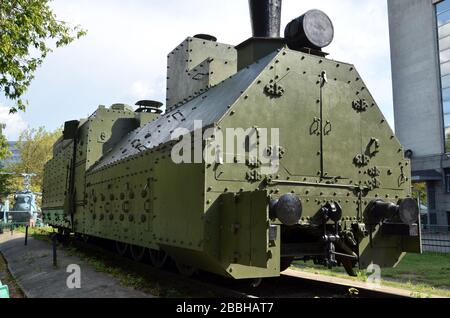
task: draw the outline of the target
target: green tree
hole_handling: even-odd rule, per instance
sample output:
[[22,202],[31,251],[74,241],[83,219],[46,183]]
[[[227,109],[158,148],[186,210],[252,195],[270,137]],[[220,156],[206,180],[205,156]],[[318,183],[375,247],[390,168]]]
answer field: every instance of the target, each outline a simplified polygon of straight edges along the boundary
[[419,200],[419,193],[420,195],[420,203],[423,205],[427,205],[427,192],[426,183],[414,183],[413,186],[413,197],[418,200]]
[[[38,175],[32,179],[32,191],[37,192],[41,192],[43,179],[43,172],[45,164],[53,157],[53,145],[62,135],[62,129],[59,129],[54,132],[47,132],[43,126],[37,129],[28,129],[22,132],[16,145],[16,148],[20,155],[20,161],[8,167],[11,172],[20,173],[34,173]],[[19,177],[13,177],[13,186],[16,190],[22,188],[23,178]]]
[[0,90],[6,98],[14,102],[16,106],[10,107],[13,113],[19,110],[25,110],[26,103],[22,98],[34,77],[37,67],[41,65],[49,52],[55,47],[64,47],[87,33],[79,26],[73,27],[63,21],[59,21],[49,6],[50,0],[0,0]]
[[446,136],[445,143],[445,151],[446,153],[450,152],[450,133],[446,131],[445,138]]
[[[0,134],[0,161],[2,161],[6,159],[11,156],[11,153],[9,149],[9,145],[4,135]],[[1,169],[3,167],[1,166],[0,166]]]
[[[1,129],[0,132],[0,173],[8,172],[4,169],[4,160],[8,159],[11,155],[9,148],[8,142],[3,134],[1,134]],[[11,193],[11,176],[3,174],[0,174],[0,198],[5,197],[9,194]]]

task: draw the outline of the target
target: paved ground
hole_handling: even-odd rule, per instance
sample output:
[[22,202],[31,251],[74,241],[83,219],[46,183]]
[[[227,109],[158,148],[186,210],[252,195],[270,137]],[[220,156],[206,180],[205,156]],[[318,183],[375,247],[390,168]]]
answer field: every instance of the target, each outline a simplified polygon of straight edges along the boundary
[[[52,248],[51,244],[31,238],[28,239],[28,246],[24,246],[24,235],[20,233],[15,233],[12,237],[10,233],[0,235],[0,250],[7,262],[9,270],[16,280],[21,289],[28,298],[152,298],[152,296],[121,285],[117,279],[108,274],[96,272],[92,267],[77,257],[66,255],[63,250],[58,250],[58,267],[54,269],[52,258]],[[81,270],[81,289],[69,289],[66,282],[71,274],[66,272],[67,267],[72,264],[79,265]]]

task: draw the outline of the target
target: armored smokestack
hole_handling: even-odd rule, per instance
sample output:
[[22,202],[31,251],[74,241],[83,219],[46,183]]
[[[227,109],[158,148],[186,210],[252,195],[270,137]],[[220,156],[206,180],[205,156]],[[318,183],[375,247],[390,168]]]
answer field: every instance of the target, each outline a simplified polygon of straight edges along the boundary
[[262,58],[267,55],[281,48],[286,44],[284,38],[280,37],[281,12],[282,0],[249,0],[249,4],[253,36],[247,40],[235,47],[238,54],[238,71]]
[[253,37],[264,38],[279,38],[280,34],[281,16],[282,0],[249,0],[250,12],[253,33]]

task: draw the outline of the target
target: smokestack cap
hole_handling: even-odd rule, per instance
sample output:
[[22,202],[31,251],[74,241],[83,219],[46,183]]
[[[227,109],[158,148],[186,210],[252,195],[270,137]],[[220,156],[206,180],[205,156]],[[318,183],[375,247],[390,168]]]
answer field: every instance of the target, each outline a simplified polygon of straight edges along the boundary
[[303,15],[292,21],[286,26],[285,33],[285,38],[289,47],[290,48],[296,50],[303,49],[301,48],[321,49],[331,44],[334,38],[334,27],[330,18],[322,11],[315,9],[307,12]]
[[217,42],[217,38],[211,35],[207,34],[198,34],[193,37],[195,38],[202,39],[208,41]]

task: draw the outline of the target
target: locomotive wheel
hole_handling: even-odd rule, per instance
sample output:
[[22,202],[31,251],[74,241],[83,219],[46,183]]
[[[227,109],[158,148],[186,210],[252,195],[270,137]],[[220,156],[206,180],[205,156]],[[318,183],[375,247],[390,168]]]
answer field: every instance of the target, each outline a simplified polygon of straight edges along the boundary
[[89,241],[89,236],[84,234],[76,233],[75,235],[76,239],[82,242],[87,244]]
[[251,286],[252,288],[256,288],[260,287],[263,281],[263,279],[261,278],[257,278],[259,279],[255,279],[251,282]]
[[180,274],[187,277],[192,277],[197,271],[197,269],[191,266],[183,264],[177,261],[175,261],[175,264]]
[[133,260],[137,262],[141,262],[144,258],[145,256],[146,248],[134,245],[130,245],[130,253],[132,257]]
[[67,229],[59,228],[58,227],[58,231],[56,235],[56,240],[57,238],[58,242],[64,245],[67,245],[69,241],[70,237],[70,233]]
[[87,244],[88,243],[90,242],[90,236],[88,235],[82,234],[81,237],[82,241]]
[[168,257],[168,256],[164,251],[160,250],[159,251],[155,250],[149,250],[149,253],[152,266],[158,269],[162,269],[166,264]]
[[285,257],[280,259],[280,272],[283,272],[287,270],[291,265],[294,260],[294,258]]
[[127,252],[129,245],[125,243],[117,242],[116,240],[115,245],[115,246],[117,253],[121,256],[125,256]]

